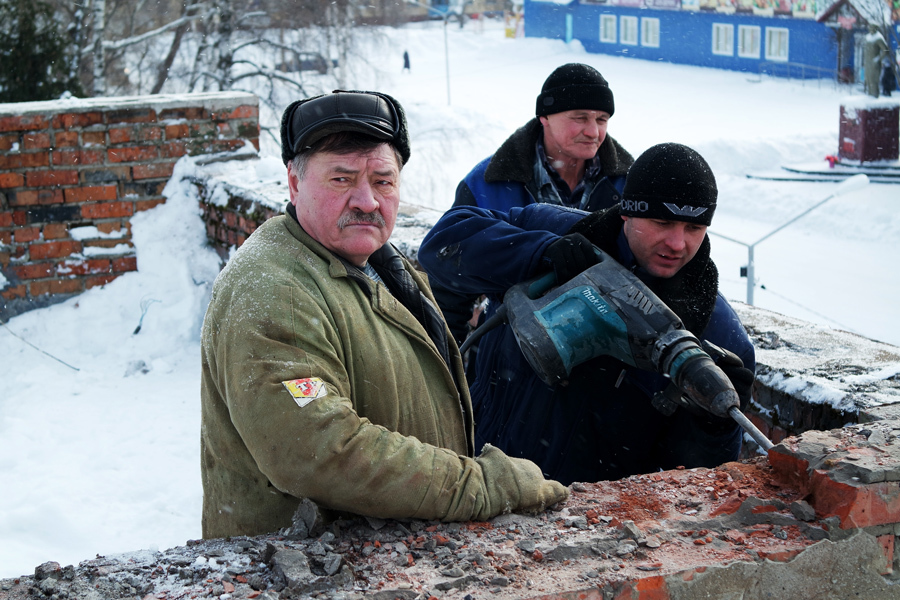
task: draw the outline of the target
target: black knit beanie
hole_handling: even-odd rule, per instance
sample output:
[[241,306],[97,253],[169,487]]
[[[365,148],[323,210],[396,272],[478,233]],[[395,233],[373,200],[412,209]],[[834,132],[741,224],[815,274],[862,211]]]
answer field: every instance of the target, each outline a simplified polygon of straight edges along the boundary
[[611,117],[614,112],[614,98],[607,82],[597,70],[587,65],[578,63],[570,63],[559,67],[551,73],[544,83],[536,102],[536,116],[545,116],[571,110],[593,110],[606,111]]
[[628,171],[622,199],[620,203],[620,214],[628,216],[689,222],[710,226],[715,211],[717,196],[717,187],[715,177],[707,162],[693,149],[677,143],[665,143],[651,147],[638,157]]
[[390,143],[400,153],[404,166],[410,157],[410,145],[407,123],[402,106],[389,95],[375,92],[336,90],[332,93],[295,101],[286,108],[282,116],[281,127],[282,157],[285,165],[299,153],[327,135],[347,131],[364,134]]

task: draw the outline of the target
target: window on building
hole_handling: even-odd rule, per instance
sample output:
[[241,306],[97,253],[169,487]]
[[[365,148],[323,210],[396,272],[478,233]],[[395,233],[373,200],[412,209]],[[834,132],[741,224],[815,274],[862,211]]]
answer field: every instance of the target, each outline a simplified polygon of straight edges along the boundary
[[765,57],[767,60],[778,61],[788,61],[789,39],[789,30],[785,28],[766,27],[766,43]]
[[760,26],[745,26],[741,25],[738,30],[738,56],[745,58],[760,58]]
[[621,43],[628,45],[638,45],[638,18],[633,16],[621,16]]
[[641,45],[649,47],[659,47],[659,18],[641,18]]
[[600,20],[600,42],[607,43],[617,43],[617,33],[616,29],[617,23],[616,15],[601,15]]
[[729,24],[713,23],[713,37],[712,50],[713,54],[732,56],[734,43],[733,42],[734,26]]

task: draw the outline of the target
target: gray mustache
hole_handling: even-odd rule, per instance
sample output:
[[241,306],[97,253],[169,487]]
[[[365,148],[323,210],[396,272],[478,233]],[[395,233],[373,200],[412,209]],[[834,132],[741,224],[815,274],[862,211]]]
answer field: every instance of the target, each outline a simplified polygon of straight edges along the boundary
[[350,225],[359,224],[372,224],[383,227],[387,226],[380,212],[366,213],[359,211],[354,211],[352,212],[343,214],[338,220],[337,225],[340,230]]

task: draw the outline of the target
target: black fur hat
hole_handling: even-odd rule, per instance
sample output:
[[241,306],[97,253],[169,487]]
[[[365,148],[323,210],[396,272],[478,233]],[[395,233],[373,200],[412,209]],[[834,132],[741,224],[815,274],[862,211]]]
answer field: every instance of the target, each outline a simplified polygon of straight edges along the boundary
[[336,90],[332,93],[292,102],[284,111],[281,124],[282,157],[285,165],[304,149],[310,147],[317,141],[330,134],[346,131],[361,133],[388,142],[397,149],[405,166],[410,156],[409,135],[404,111],[399,103],[389,95],[375,92]]
[[559,67],[547,78],[536,101],[536,116],[543,116],[576,109],[606,111],[611,117],[614,112],[614,96],[607,82],[597,70],[587,65],[578,63],[570,63]]
[[717,201],[717,187],[715,177],[710,167],[700,154],[688,147],[677,143],[665,143],[651,147],[638,157],[629,169],[620,206],[620,214],[628,216],[688,222],[706,225],[711,224]]

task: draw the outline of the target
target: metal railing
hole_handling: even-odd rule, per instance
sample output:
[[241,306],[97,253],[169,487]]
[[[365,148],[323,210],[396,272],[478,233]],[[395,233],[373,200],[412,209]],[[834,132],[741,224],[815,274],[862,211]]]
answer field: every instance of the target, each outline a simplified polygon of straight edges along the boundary
[[836,87],[843,85],[839,80],[837,70],[798,63],[788,62],[764,61],[759,64],[758,69],[759,81],[765,75],[790,79],[799,79],[803,85],[808,80],[817,82],[817,84],[820,88],[823,81],[827,81],[831,83]]

